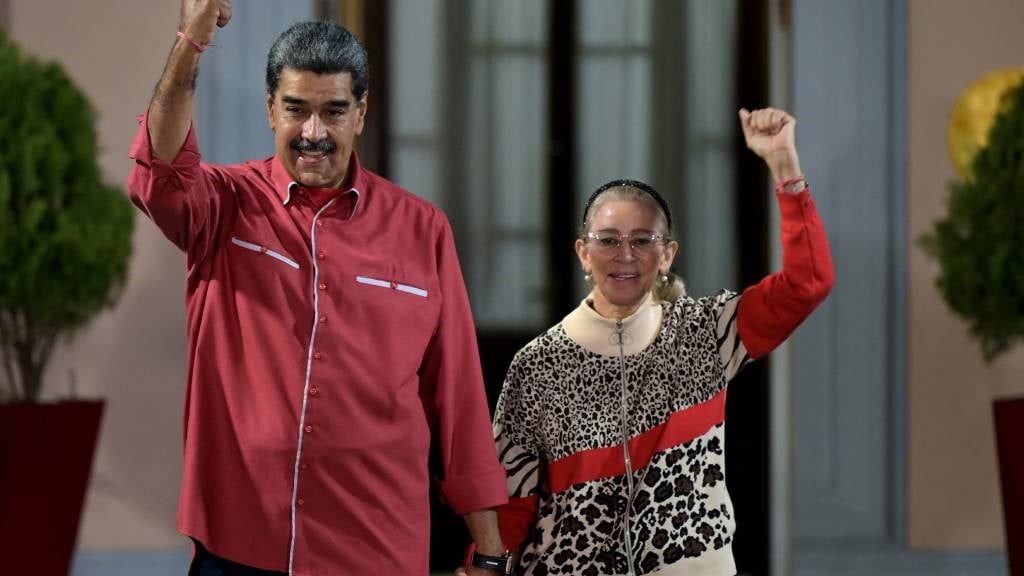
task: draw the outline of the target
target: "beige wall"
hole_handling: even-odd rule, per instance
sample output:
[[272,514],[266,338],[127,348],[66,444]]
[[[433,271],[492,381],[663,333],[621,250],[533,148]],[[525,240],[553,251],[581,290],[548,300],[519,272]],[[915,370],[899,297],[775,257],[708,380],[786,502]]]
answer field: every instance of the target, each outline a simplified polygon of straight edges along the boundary
[[983,365],[977,345],[967,337],[965,324],[950,314],[933,285],[938,266],[918,249],[915,242],[943,212],[948,182],[955,176],[946,148],[946,125],[958,94],[980,75],[998,68],[1024,66],[1024,3],[1020,0],[909,0],[909,205],[909,332],[909,542],[912,547],[926,549],[996,548],[1003,546],[1001,514],[990,405],[991,395],[1012,380],[1024,384],[1024,350],[990,368]]
[[[127,289],[117,308],[101,316],[58,356],[47,375],[48,396],[65,395],[69,388],[69,371],[75,370],[79,395],[105,397],[107,406],[79,543],[82,548],[162,548],[186,546],[186,541],[174,531],[181,463],[181,422],[185,364],[182,256],[142,217],[137,219],[135,249]],[[126,153],[137,127],[136,116],[144,111],[174,38],[179,7],[177,1],[93,0],[82,2],[55,0],[7,0],[7,20],[9,34],[27,50],[48,59],[59,59],[88,95],[97,111],[102,166],[109,181],[123,184],[131,165]]]

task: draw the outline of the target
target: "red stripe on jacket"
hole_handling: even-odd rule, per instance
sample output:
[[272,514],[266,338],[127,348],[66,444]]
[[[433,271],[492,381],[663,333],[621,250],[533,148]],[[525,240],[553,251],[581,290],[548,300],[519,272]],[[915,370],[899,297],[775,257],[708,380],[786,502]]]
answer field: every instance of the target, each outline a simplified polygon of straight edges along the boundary
[[[634,437],[629,440],[630,455],[634,470],[648,465],[655,454],[697,438],[724,421],[726,393],[724,389],[706,402],[672,413],[664,423]],[[556,493],[565,490],[573,485],[597,479],[625,475],[625,464],[622,444],[589,450],[571,455],[551,463],[548,468],[551,492]]]

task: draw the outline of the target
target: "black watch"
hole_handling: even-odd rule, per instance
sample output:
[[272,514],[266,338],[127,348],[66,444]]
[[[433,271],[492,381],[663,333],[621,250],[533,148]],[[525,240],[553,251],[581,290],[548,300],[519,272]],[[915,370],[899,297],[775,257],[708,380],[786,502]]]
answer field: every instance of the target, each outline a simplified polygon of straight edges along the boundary
[[500,556],[492,556],[479,553],[474,551],[471,564],[475,567],[491,570],[506,575],[510,575],[512,571],[511,552],[507,551]]

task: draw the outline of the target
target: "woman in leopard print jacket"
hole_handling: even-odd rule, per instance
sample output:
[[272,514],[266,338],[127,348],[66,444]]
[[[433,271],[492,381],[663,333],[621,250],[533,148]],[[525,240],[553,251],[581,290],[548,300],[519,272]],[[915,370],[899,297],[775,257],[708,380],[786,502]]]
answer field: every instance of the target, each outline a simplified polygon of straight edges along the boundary
[[827,239],[799,166],[794,137],[795,120],[782,110],[739,111],[747,147],[766,161],[773,175],[782,218],[783,270],[740,293],[725,291],[698,300],[683,294],[682,284],[668,272],[678,247],[671,234],[671,214],[663,198],[647,184],[628,180],[609,182],[592,195],[584,213],[584,232],[575,247],[592,291],[579,307],[516,354],[507,376],[494,420],[497,448],[507,472],[510,503],[498,510],[503,539],[518,556],[515,573],[541,575],[736,574],[730,545],[734,530],[733,511],[725,484],[723,431],[726,385],[747,362],[765,355],[784,340],[826,298],[834,279]]

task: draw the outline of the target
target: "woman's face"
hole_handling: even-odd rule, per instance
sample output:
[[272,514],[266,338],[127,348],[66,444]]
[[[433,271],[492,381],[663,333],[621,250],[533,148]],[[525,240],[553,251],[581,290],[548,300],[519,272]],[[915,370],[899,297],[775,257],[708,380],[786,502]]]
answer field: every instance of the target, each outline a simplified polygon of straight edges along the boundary
[[600,203],[593,214],[587,237],[576,240],[576,251],[584,270],[592,273],[594,286],[593,295],[594,306],[598,313],[608,318],[623,318],[634,312],[652,289],[658,276],[670,268],[678,247],[675,241],[651,240],[651,235],[666,233],[657,208],[644,201],[615,199]]

